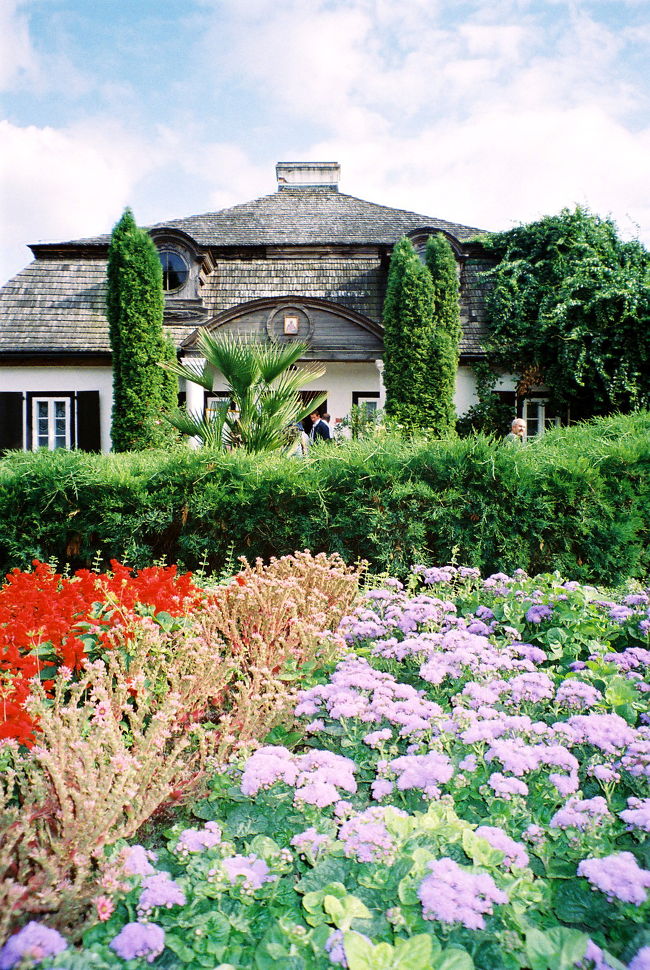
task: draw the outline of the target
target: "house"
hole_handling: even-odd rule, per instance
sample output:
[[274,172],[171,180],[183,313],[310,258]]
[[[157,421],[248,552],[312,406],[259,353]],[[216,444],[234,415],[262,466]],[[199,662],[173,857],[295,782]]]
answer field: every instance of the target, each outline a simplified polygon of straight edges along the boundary
[[[262,339],[302,338],[310,342],[306,359],[324,362],[327,374],[306,391],[325,391],[333,423],[341,420],[355,403],[377,408],[383,404],[381,314],[392,246],[405,234],[422,253],[430,233],[444,232],[456,255],[460,281],[463,336],[456,391],[457,412],[464,413],[475,398],[471,363],[480,357],[484,328],[481,272],[489,265],[477,239],[478,229],[415,213],[378,205],[339,192],[339,164],[281,162],[276,166],[277,188],[274,194],[224,210],[178,219],[148,228],[161,257],[166,301],[164,325],[176,343],[181,359],[197,357],[197,338],[202,329],[258,335]],[[0,290],[0,450],[65,447],[109,451],[112,395],[111,355],[104,304],[109,235],[63,242],[31,244],[35,260]],[[193,383],[182,389],[189,409],[207,409],[223,392],[217,380],[212,396]]]

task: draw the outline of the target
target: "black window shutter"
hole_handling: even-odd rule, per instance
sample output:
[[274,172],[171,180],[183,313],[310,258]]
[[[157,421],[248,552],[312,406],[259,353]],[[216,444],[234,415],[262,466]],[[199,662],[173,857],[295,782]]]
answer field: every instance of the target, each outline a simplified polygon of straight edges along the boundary
[[76,447],[81,450],[97,452],[101,450],[100,419],[99,391],[80,391],[76,393]]
[[23,449],[23,392],[0,392],[0,452],[15,449]]

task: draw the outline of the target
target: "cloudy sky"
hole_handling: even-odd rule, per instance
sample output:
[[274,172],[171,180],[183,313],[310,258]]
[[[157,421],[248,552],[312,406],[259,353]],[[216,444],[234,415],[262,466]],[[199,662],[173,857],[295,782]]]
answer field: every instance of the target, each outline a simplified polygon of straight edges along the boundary
[[108,232],[128,204],[143,225],[248,201],[275,191],[274,164],[280,160],[336,160],[342,165],[341,191],[376,202],[487,229],[503,229],[579,203],[615,220],[622,235],[650,242],[650,72],[650,2],[644,0],[358,0],[0,0],[0,183],[2,191],[1,283],[29,262],[28,242],[61,240]]

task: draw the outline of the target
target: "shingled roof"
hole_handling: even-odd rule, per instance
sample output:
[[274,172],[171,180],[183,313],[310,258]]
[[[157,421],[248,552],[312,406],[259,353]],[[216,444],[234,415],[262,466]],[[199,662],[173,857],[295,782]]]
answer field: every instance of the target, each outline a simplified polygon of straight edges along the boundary
[[[264,197],[226,209],[164,222],[147,227],[150,232],[168,229],[183,231],[201,247],[229,247],[275,245],[393,245],[404,234],[419,228],[433,228],[445,231],[461,242],[468,241],[483,230],[404,210],[387,207],[344,194],[329,186],[291,186]],[[110,237],[106,235],[69,241],[58,246],[80,245],[89,246],[108,244]]]
[[[192,240],[197,252],[213,250],[213,268],[200,292],[187,307],[176,298],[167,302],[166,329],[179,346],[190,331],[212,315],[252,300],[294,295],[322,299],[350,308],[377,322],[381,320],[386,252],[405,234],[440,229],[464,245],[479,234],[479,229],[408,211],[379,205],[339,192],[336,185],[293,184],[279,187],[273,194],[227,209],[164,222],[148,227],[155,238],[176,230]],[[0,353],[110,353],[105,309],[105,275],[109,234],[63,242],[33,244],[36,260],[0,290]],[[471,275],[473,284],[462,293],[463,353],[479,353],[483,333],[481,285],[475,269],[466,262],[462,272],[467,283]],[[278,164],[284,174],[290,163]],[[309,252],[309,247],[322,247],[320,252]]]

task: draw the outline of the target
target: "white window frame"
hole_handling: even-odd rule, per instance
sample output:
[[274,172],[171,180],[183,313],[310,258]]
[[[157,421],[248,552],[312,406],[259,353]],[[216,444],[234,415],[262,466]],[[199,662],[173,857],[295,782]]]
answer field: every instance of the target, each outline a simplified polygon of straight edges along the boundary
[[45,445],[39,445],[38,416],[38,404],[45,402],[48,406],[48,442],[47,449],[51,451],[56,450],[55,436],[55,423],[54,404],[59,403],[65,404],[65,450],[71,450],[72,413],[71,408],[71,400],[69,396],[44,396],[32,397],[31,405],[32,450],[38,450]]
[[528,423],[531,419],[528,413],[529,405],[535,404],[538,408],[538,413],[539,429],[535,435],[531,435],[527,430],[527,437],[537,437],[541,436],[551,427],[556,427],[560,425],[560,420],[559,416],[547,417],[546,412],[548,403],[548,399],[543,397],[528,397],[523,400],[522,417]]
[[370,414],[376,413],[380,408],[380,393],[375,391],[359,392],[355,391],[352,395],[353,406],[365,407],[366,411]]
[[231,400],[231,395],[225,392],[221,395],[218,391],[213,393],[206,395],[204,408],[206,419],[211,419],[215,418],[218,412],[223,406],[225,403],[227,411]]

